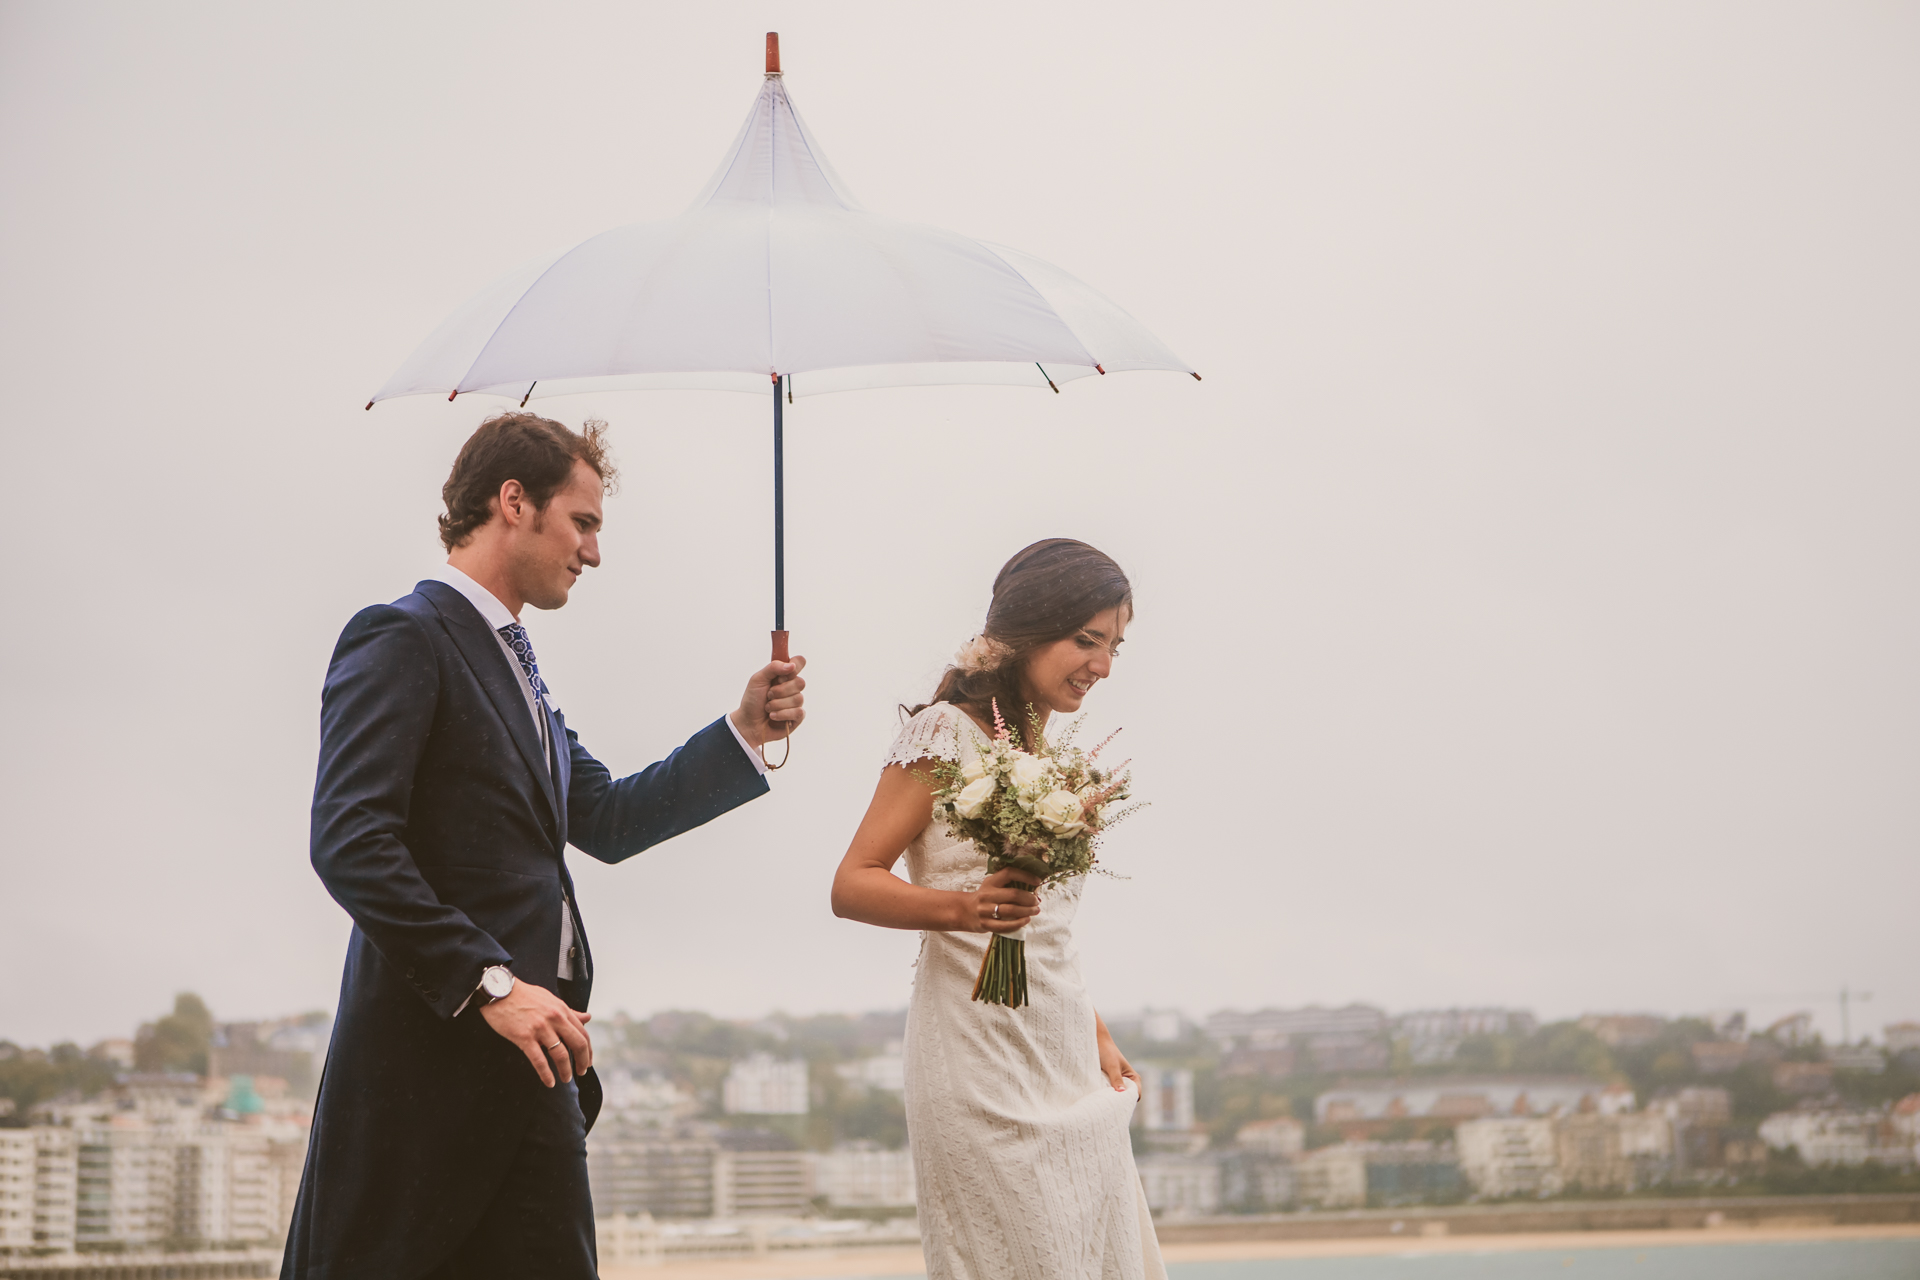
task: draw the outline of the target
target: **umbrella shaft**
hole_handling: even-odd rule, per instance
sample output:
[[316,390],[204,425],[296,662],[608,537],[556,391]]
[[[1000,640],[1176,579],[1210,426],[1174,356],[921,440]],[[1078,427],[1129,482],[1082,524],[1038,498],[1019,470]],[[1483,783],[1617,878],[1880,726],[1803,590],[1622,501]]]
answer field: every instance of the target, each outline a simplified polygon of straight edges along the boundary
[[773,455],[774,501],[774,631],[786,630],[784,618],[785,598],[784,569],[784,464],[782,386],[785,377],[775,377],[774,382]]

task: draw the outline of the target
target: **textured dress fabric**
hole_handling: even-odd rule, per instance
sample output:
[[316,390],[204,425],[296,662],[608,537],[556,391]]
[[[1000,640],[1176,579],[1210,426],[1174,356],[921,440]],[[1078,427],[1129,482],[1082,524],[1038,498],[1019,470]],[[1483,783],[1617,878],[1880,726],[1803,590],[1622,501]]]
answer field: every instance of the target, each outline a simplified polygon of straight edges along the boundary
[[[1164,1280],[1165,1273],[1128,1137],[1138,1089],[1113,1090],[1099,1069],[1094,1010],[1081,975],[1071,929],[1087,878],[1083,876],[1044,891],[1040,913],[1023,932],[1029,977],[1029,1005],[1016,1009],[971,1001],[971,990],[991,934],[924,932],[905,1039],[906,1111],[918,1191],[919,1215],[929,1280]],[[975,891],[987,874],[986,856],[936,817],[905,849],[911,882],[942,890]],[[888,766],[936,757],[953,761],[987,738],[965,713],[943,702],[926,708],[905,725],[886,758]]]

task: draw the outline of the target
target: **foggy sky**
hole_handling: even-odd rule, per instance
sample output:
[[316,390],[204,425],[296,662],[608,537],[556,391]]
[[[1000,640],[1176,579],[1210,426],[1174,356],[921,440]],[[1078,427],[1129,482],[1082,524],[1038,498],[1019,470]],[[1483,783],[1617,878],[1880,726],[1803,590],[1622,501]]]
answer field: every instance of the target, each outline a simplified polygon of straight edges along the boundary
[[[1661,3],[1598,4],[271,6],[0,5],[0,339],[12,596],[0,807],[0,1036],[27,1043],[123,1035],[189,988],[229,1019],[333,1006],[348,924],[306,862],[320,680],[337,631],[358,607],[399,597],[438,562],[437,494],[457,446],[498,400],[364,402],[446,313],[504,270],[618,224],[676,214],[706,181],[759,89],[761,33],[782,31],[789,92],[840,173],[868,209],[1022,247],[1107,292],[1206,375],[1090,378],[1063,389],[922,388],[803,398],[787,415],[789,625],[810,661],[809,720],[769,797],[616,869],[571,855],[598,964],[596,1012],[694,1007],[734,1016],[904,1005],[917,939],[833,919],[826,892],[898,720],[979,624],[997,565],[1035,537],[1076,535],[1114,554],[1135,579],[1139,617],[1088,728],[1121,727],[1148,810],[1116,834],[1079,917],[1084,967],[1101,1007],[1499,1003],[1564,1017],[1591,1010],[1813,1009],[1832,1036],[1841,982],[1874,991],[1854,1030],[1920,1014],[1917,920],[1920,377],[1920,10],[1910,4]],[[625,474],[592,571],[565,610],[525,618],[568,723],[618,773],[644,766],[733,705],[771,626],[769,405],[722,392],[549,399],[557,418],[607,417]]]

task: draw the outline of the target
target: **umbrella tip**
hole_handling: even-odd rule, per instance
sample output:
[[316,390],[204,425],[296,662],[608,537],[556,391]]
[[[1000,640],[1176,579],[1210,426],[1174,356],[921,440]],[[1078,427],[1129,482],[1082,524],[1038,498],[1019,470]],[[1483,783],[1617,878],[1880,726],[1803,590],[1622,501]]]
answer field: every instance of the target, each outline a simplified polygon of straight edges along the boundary
[[1197,381],[1201,381],[1202,377],[1199,373],[1190,371],[1193,378]]
[[458,393],[457,389],[449,393],[448,400],[449,402],[453,401]]
[[777,75],[781,74],[779,43],[779,33],[769,31],[766,35],[766,74],[771,75]]
[[370,399],[365,407],[366,410],[370,411],[376,401]]

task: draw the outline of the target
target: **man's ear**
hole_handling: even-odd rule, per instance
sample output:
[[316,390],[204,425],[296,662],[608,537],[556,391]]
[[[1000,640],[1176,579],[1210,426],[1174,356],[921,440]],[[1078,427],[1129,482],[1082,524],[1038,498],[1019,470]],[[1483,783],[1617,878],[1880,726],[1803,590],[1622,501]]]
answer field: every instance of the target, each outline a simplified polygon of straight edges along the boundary
[[507,524],[514,525],[524,518],[526,505],[526,496],[521,481],[510,479],[503,483],[495,501],[495,506]]

